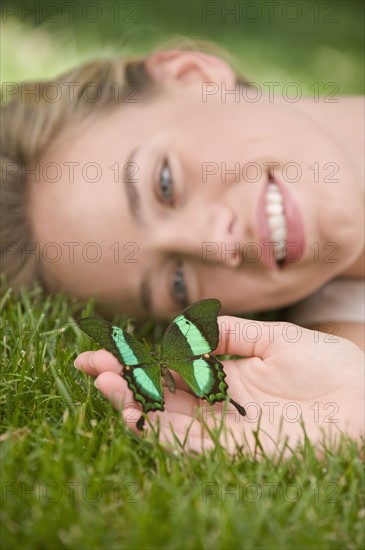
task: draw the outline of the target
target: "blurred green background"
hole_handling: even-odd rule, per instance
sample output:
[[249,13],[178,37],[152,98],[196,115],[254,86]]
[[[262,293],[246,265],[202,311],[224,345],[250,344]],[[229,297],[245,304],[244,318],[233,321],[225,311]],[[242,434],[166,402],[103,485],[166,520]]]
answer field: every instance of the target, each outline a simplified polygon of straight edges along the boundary
[[236,65],[250,80],[260,83],[267,81],[298,82],[306,93],[315,93],[309,89],[316,83],[321,95],[328,95],[333,88],[327,88],[326,83],[333,82],[338,85],[338,94],[361,94],[364,90],[364,1],[356,0],[325,1],[299,0],[292,2],[280,0],[209,2],[190,0],[77,1],[16,0],[3,2],[1,10],[1,82],[7,82],[54,77],[63,71],[83,60],[112,53],[130,54],[144,52],[177,35],[212,41],[230,52],[237,61]]

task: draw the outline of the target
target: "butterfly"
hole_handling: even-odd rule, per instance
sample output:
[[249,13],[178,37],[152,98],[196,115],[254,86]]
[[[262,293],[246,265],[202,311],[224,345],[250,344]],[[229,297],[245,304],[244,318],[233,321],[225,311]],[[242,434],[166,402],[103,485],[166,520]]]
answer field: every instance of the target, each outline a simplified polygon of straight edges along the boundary
[[[102,319],[88,317],[78,320],[79,327],[106,350],[112,353],[123,366],[122,374],[134,396],[135,401],[141,403],[144,414],[150,411],[164,410],[164,402],[162,386],[162,377],[171,392],[175,393],[176,389],[175,381],[169,369],[179,374],[190,387],[194,394],[212,404],[226,400],[228,386],[225,380],[226,375],[222,363],[210,352],[218,347],[219,331],[217,317],[222,304],[216,299],[205,299],[197,302],[188,307],[169,324],[163,336],[160,355],[155,351],[150,351],[130,333]],[[231,398],[228,398],[242,416],[246,414],[245,409]],[[137,422],[137,428],[142,431],[144,424],[143,413]]]

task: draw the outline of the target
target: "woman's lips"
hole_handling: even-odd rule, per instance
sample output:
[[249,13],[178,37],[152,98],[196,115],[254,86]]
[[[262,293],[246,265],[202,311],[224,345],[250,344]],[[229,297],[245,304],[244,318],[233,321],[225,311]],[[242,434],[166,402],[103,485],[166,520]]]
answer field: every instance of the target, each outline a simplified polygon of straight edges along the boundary
[[286,224],[287,233],[285,249],[285,257],[283,264],[289,262],[293,263],[299,261],[304,252],[305,240],[304,226],[300,210],[293,199],[292,195],[287,189],[285,184],[278,179],[276,173],[275,176],[270,176],[264,185],[258,201],[257,207],[255,212],[254,225],[258,239],[258,243],[261,249],[261,258],[264,264],[272,269],[278,268],[278,263],[275,259],[273,240],[271,239],[270,230],[268,223],[268,216],[266,210],[266,197],[269,182],[275,183],[279,189],[283,199],[284,212]]

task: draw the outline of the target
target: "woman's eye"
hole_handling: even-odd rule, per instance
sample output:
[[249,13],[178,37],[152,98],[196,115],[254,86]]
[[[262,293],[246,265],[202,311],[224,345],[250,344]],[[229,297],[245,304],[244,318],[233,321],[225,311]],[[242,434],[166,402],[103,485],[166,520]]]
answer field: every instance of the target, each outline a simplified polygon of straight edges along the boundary
[[179,263],[173,277],[173,286],[172,291],[174,300],[180,305],[184,307],[188,307],[188,296],[183,267],[181,263]]
[[170,170],[169,166],[167,162],[165,162],[162,168],[160,173],[159,184],[159,195],[162,201],[172,206],[174,201],[173,188],[173,184]]

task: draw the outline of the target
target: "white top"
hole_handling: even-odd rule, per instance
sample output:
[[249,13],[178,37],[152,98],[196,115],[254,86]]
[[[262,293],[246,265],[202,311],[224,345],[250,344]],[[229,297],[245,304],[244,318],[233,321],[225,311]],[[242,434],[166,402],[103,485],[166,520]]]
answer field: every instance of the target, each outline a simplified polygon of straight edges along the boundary
[[344,279],[338,278],[331,281],[323,286],[309,297],[288,308],[287,320],[296,324],[305,325],[317,322],[321,323],[333,321],[342,322],[365,322],[365,281],[360,279]]

